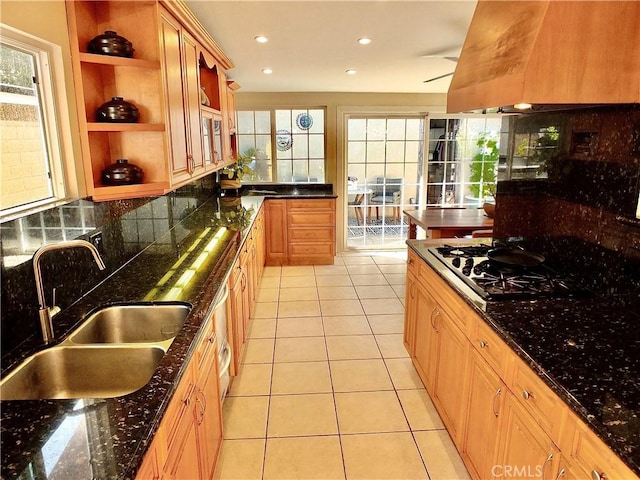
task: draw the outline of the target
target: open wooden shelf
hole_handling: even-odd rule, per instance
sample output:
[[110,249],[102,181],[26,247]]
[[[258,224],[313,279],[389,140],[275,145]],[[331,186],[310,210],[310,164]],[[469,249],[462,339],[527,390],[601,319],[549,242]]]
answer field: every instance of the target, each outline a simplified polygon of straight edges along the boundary
[[133,67],[151,69],[160,69],[161,65],[159,61],[144,60],[140,59],[114,56],[112,56],[80,52],[78,55],[81,62],[86,63],[91,63],[95,64],[116,66]]
[[129,198],[134,198],[146,196],[157,196],[162,195],[171,188],[169,182],[150,182],[150,183],[116,186],[95,186],[91,197],[96,201],[102,201]]
[[124,123],[92,122],[88,122],[87,125],[88,131],[93,132],[122,132],[145,131],[165,131],[165,124],[136,123]]

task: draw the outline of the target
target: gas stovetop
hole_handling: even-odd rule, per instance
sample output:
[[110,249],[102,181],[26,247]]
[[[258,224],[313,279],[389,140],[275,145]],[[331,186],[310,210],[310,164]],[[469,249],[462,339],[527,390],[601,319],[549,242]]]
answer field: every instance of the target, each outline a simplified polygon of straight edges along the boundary
[[558,273],[542,263],[535,266],[506,265],[491,260],[486,256],[492,247],[485,245],[461,246],[450,246],[446,245],[442,247],[432,247],[427,250],[436,257],[485,300],[520,299],[530,299],[545,297],[583,296],[589,293],[576,281],[567,276]]

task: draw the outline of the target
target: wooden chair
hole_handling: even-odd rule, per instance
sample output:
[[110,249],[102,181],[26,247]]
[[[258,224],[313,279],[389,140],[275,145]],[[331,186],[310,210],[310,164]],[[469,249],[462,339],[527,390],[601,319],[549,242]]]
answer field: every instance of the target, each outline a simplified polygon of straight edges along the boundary
[[394,178],[376,177],[376,184],[371,186],[373,192],[369,201],[369,217],[371,205],[376,207],[376,218],[379,219],[379,208],[380,206],[384,207],[389,206],[393,208],[393,220],[397,222],[400,220],[400,209],[401,191],[403,182],[403,178]]

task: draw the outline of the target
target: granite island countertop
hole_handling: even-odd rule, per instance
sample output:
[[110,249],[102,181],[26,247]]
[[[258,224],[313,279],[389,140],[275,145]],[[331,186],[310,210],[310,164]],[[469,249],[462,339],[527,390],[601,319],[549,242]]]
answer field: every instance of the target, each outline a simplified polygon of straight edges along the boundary
[[[604,441],[608,444],[633,471],[640,475],[640,314],[626,305],[604,296],[529,300],[487,301],[485,306],[475,303],[467,297],[463,286],[438,272],[512,348],[591,428]],[[435,245],[433,241],[407,240],[409,247],[428,263],[434,258],[426,249]]]
[[[71,478],[132,479],[156,430],[200,335],[201,327],[217,297],[221,294],[233,263],[263,201],[263,197],[243,197],[231,202],[239,205],[220,208],[215,197],[206,202],[180,223],[191,232],[182,241],[176,242],[171,229],[80,301],[54,318],[56,332],[68,332],[76,327],[80,320],[97,308],[116,303],[133,302],[179,301],[190,303],[193,307],[183,326],[158,366],[148,384],[133,393],[116,398],[92,399],[1,401],[0,445],[2,458],[1,476],[8,479],[17,477],[27,470],[31,478]],[[176,281],[202,253],[216,234],[219,241],[187,284],[177,289],[171,280],[165,284],[161,281],[174,268]],[[3,358],[3,376],[27,356],[43,347],[39,338],[34,338]],[[242,225],[225,222],[224,211],[244,208],[248,215]]]

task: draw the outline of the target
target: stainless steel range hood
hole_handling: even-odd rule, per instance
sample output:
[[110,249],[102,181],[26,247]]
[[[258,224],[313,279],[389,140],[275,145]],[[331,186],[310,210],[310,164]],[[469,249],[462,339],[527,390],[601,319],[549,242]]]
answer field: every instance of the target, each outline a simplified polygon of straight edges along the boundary
[[514,106],[520,102],[557,109],[564,105],[615,104],[640,103],[640,1],[567,1],[545,0],[525,1],[479,0],[448,93],[447,112],[456,112]]

